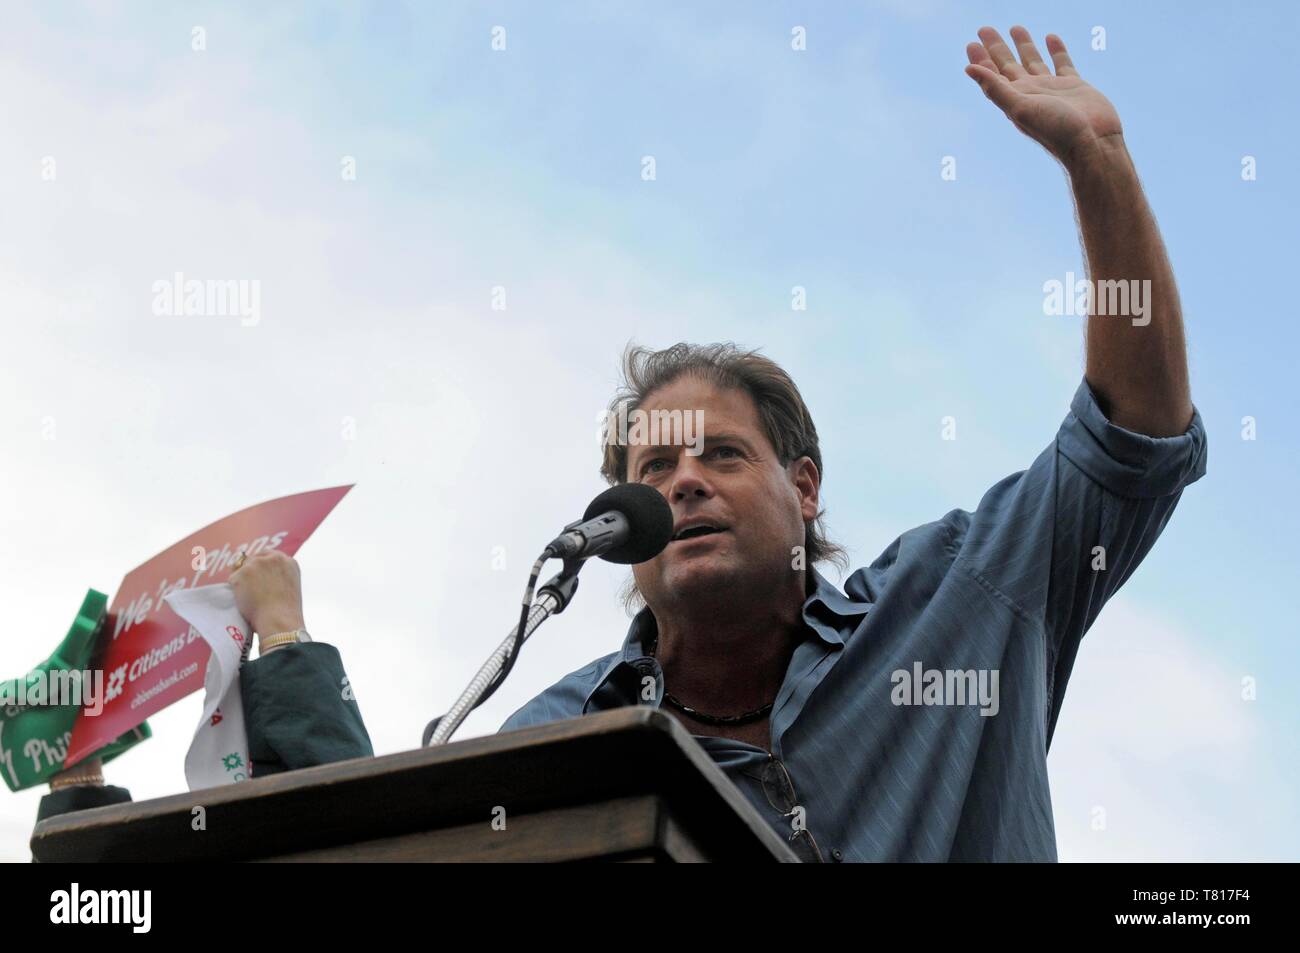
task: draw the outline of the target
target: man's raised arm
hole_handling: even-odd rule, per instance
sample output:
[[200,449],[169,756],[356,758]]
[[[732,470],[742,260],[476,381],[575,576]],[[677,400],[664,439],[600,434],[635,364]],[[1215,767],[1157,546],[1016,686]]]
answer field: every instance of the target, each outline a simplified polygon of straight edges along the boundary
[[980,43],[969,43],[967,73],[1020,130],[1040,143],[1065,166],[1071,181],[1092,289],[1088,323],[1086,378],[1104,412],[1114,425],[1153,437],[1179,436],[1187,429],[1193,415],[1178,290],[1163,244],[1124,141],[1119,117],[1109,100],[1079,77],[1060,38],[1050,33],[1045,39],[1057,73],[1053,76],[1024,27],[1013,27],[1010,33],[1020,55],[1020,62],[995,29],[979,29]]

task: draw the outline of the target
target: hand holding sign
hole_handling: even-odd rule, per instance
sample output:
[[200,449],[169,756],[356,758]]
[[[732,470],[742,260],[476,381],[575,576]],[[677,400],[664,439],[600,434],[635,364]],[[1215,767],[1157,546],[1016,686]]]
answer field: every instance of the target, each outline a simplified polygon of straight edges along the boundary
[[[230,582],[240,552],[249,556],[240,572],[249,570],[263,553],[277,553],[249,575],[251,623],[267,625],[285,620],[301,622],[301,597],[292,556],[351,487],[342,486],[279,498],[240,511],[194,533],[128,574],[114,599],[101,637],[105,692],[103,711],[98,717],[79,716],[68,741],[67,766],[89,756],[153,714],[203,687],[212,649],[167,603],[169,594]],[[264,594],[268,601],[265,615],[258,603]]]
[[296,560],[280,551],[271,551],[251,557],[230,576],[228,581],[234,592],[237,607],[241,615],[248,620],[254,632],[261,636],[305,628],[303,617],[300,570]]

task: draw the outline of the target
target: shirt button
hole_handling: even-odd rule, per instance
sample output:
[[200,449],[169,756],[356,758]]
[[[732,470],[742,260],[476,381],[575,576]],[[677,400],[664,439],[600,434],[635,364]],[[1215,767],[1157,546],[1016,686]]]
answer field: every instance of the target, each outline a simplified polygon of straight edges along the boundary
[[844,858],[841,850],[837,848],[833,848],[831,851],[831,856],[834,862],[842,862]]

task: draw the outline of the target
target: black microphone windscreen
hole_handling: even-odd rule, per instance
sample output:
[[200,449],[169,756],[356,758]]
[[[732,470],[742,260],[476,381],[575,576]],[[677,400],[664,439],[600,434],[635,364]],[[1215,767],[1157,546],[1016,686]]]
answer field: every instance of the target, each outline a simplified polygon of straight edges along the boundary
[[617,564],[635,564],[654,558],[671,542],[673,527],[673,516],[668,502],[660,492],[643,484],[629,483],[614,486],[597,496],[588,507],[583,517],[585,521],[610,511],[617,511],[623,514],[631,529],[628,540],[623,544],[602,554],[601,558]]

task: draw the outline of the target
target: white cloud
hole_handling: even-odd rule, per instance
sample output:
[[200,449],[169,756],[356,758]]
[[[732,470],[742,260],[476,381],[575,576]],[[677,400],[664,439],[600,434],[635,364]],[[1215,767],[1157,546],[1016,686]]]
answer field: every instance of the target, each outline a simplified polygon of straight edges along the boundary
[[[1181,861],[1295,859],[1295,835],[1277,830],[1277,818],[1295,816],[1293,798],[1270,755],[1272,740],[1259,703],[1241,700],[1241,673],[1231,665],[1231,644],[1211,652],[1191,633],[1181,630],[1160,614],[1119,595],[1109,603],[1081,645],[1049,758],[1059,851],[1062,861]],[[1105,830],[1091,829],[1096,807],[1105,811]]]

